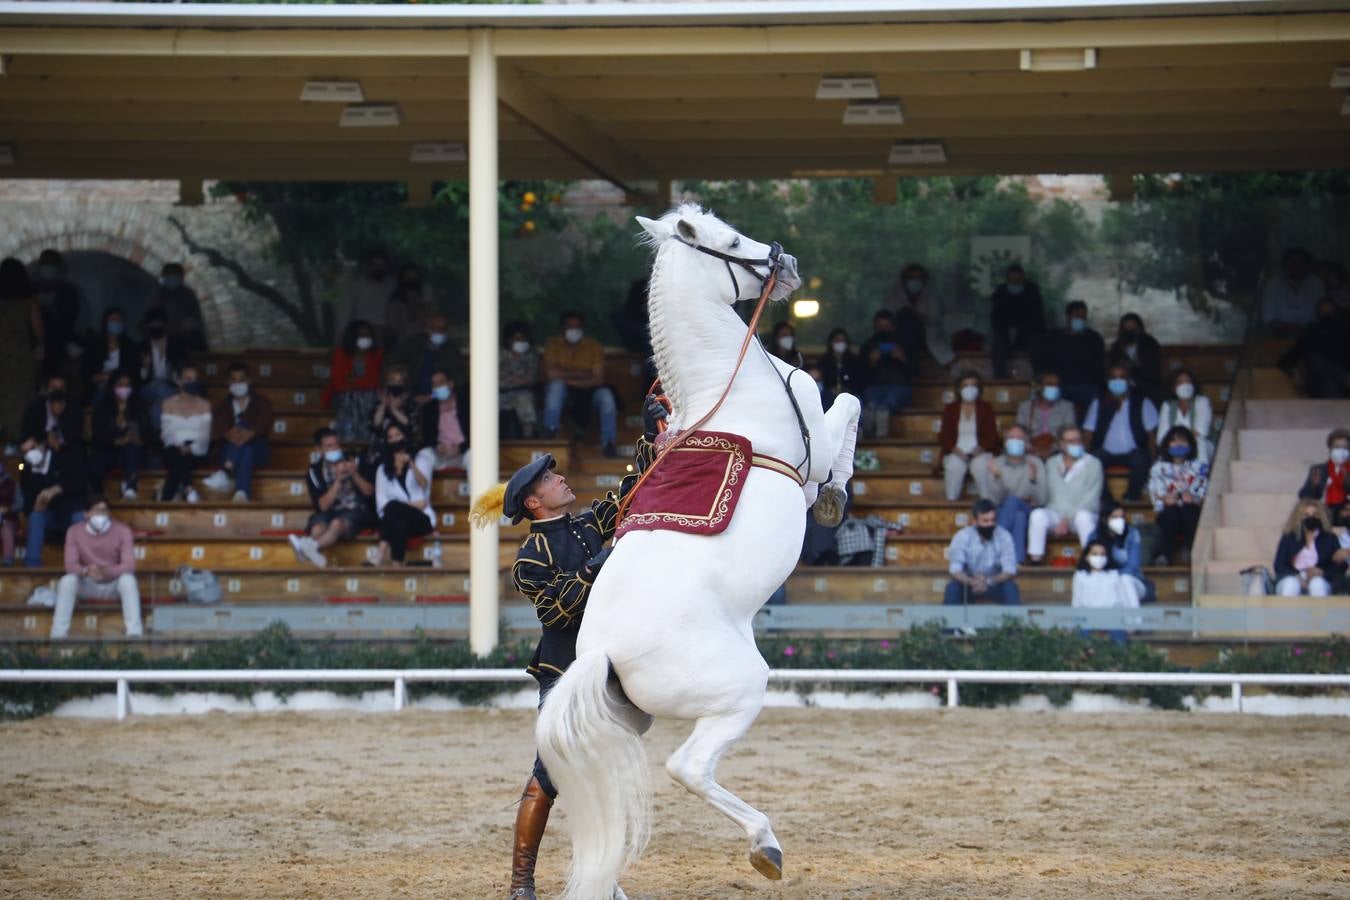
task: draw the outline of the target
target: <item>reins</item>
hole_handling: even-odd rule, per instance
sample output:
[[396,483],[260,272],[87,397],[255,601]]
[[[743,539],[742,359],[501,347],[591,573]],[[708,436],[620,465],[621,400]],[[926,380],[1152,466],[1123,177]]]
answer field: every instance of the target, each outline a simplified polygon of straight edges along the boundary
[[[633,498],[639,489],[669,453],[710,420],[718,411],[729,394],[755,334],[758,322],[769,297],[776,285],[781,264],[780,258],[781,248],[775,241],[769,258],[762,263],[770,266],[769,274],[763,278],[763,287],[750,321],[729,380],[715,404],[695,423],[664,443],[651,463],[641,475],[631,491],[619,500],[615,522],[621,523]],[[729,274],[731,261],[744,266],[754,275],[761,277],[752,267],[756,261],[744,260],[696,245],[685,244],[727,262]],[[732,275],[733,285],[736,278]]]

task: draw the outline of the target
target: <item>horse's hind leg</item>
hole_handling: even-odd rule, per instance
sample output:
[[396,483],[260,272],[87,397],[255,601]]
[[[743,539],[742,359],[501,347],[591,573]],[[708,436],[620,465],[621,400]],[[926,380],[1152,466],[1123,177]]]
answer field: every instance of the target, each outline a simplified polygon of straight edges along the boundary
[[755,869],[772,881],[782,878],[782,850],[772,831],[768,817],[748,804],[715,781],[715,768],[722,754],[744,735],[759,713],[760,705],[726,715],[705,717],[698,720],[691,735],[667,760],[666,769],[672,778],[742,827],[750,838],[750,862]]
[[[837,525],[842,520],[846,501],[846,484],[852,477],[858,425],[861,412],[860,404],[856,397],[846,393],[838,396],[826,412],[824,433],[817,439],[823,440],[823,457],[830,461],[829,482],[821,486],[814,502],[813,513],[818,523],[827,526]],[[813,499],[808,496],[808,504]]]

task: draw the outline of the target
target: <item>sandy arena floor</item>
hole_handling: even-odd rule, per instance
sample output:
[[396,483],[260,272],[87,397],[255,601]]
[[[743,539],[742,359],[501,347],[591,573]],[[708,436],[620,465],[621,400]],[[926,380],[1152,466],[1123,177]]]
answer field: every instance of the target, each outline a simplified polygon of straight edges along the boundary
[[[720,770],[724,783],[770,814],[785,850],[786,879],[774,886],[748,867],[745,841],[731,824],[673,785],[658,766],[684,731],[661,723],[647,739],[656,787],[656,821],[649,853],[622,883],[633,898],[1094,897],[1350,897],[1350,720],[1171,714],[1115,716],[963,710],[951,712],[768,711]],[[46,720],[0,724],[0,897],[136,898],[273,897],[503,898],[514,801],[527,771],[532,714],[524,712],[224,715],[115,721]],[[560,884],[566,846],[556,813],[539,872],[545,898]]]

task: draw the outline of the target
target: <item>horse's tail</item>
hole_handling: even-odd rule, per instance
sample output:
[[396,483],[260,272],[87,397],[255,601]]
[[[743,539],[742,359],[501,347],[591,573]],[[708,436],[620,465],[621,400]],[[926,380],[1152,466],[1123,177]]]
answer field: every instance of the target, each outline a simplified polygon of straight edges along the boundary
[[645,752],[638,736],[624,721],[620,702],[608,690],[609,661],[603,650],[593,650],[580,655],[553,687],[541,708],[536,730],[537,749],[567,811],[573,850],[564,900],[609,900],[621,871],[640,857],[649,836],[650,800]]

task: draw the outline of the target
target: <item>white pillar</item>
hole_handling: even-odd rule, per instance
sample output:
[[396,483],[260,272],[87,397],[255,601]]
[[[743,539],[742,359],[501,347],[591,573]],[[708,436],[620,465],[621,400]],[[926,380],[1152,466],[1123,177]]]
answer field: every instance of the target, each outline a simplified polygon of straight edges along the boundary
[[[497,71],[491,30],[482,29],[470,31],[468,153],[469,175],[469,214],[470,390],[470,441],[473,451],[470,475],[471,496],[476,497],[498,482],[498,397],[498,116]],[[494,523],[486,528],[471,530],[470,579],[470,642],[473,652],[484,656],[495,647],[498,633],[499,597],[498,525]]]

